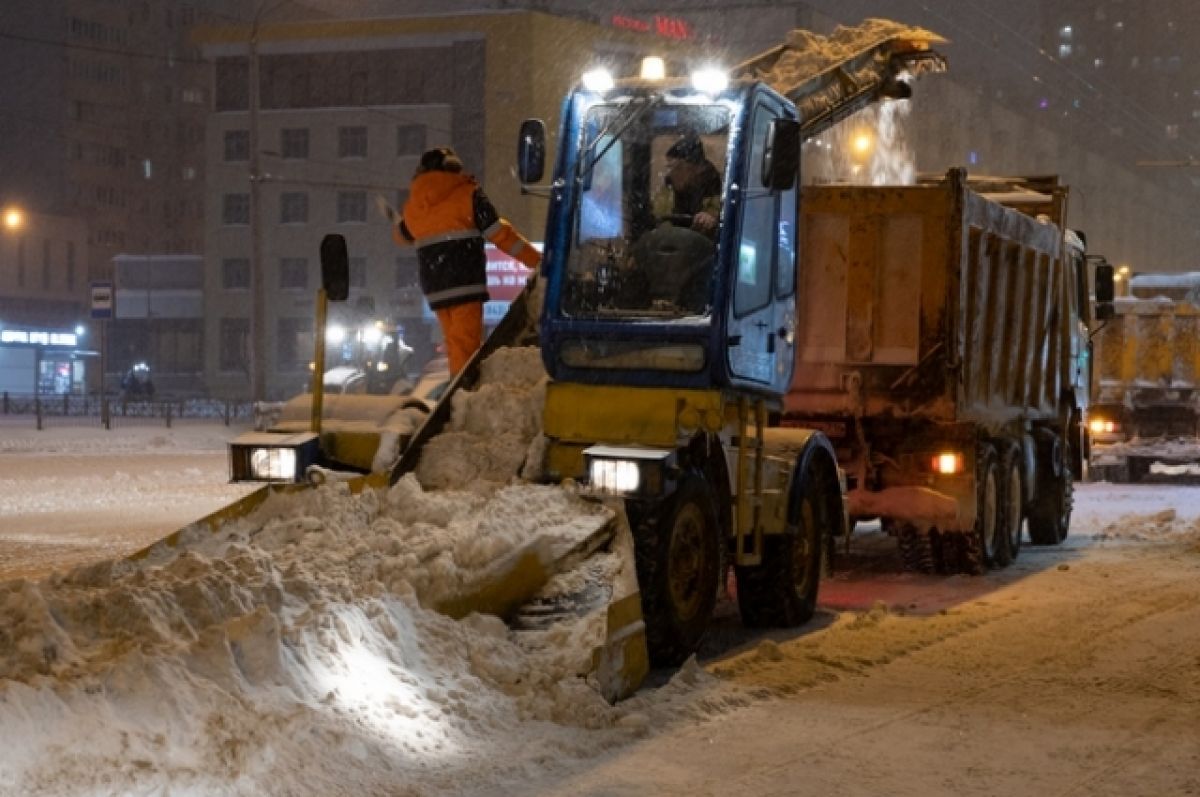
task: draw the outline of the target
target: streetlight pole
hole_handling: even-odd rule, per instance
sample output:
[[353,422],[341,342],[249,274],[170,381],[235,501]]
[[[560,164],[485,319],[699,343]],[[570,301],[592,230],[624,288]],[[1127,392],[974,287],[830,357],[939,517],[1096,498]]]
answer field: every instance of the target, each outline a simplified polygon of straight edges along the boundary
[[261,212],[258,117],[260,84],[257,46],[260,20],[266,8],[261,5],[254,18],[250,35],[248,61],[249,90],[248,95],[249,181],[249,218],[251,242],[250,272],[251,286],[251,301],[249,331],[249,350],[251,365],[251,400],[256,403],[265,400],[266,359],[265,277],[262,250]]

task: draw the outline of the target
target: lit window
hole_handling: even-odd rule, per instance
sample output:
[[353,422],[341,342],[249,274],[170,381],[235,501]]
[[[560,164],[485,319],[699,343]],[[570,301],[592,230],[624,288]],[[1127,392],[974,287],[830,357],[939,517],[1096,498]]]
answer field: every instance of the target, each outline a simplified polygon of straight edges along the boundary
[[1060,44],[1058,50],[1059,57],[1064,59],[1069,57],[1072,53],[1072,45],[1068,44]]
[[1060,30],[1060,37],[1064,40],[1071,40],[1073,33],[1073,28],[1069,25],[1064,25]]

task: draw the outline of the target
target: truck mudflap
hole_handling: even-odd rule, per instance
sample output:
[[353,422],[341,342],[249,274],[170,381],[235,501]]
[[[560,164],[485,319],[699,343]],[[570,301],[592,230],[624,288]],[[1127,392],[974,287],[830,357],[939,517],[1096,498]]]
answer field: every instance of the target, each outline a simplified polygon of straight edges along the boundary
[[851,490],[846,497],[850,517],[884,517],[922,529],[936,528],[949,530],[966,528],[966,521],[961,515],[959,501],[953,496],[928,487],[916,486],[895,486],[876,491],[859,488]]

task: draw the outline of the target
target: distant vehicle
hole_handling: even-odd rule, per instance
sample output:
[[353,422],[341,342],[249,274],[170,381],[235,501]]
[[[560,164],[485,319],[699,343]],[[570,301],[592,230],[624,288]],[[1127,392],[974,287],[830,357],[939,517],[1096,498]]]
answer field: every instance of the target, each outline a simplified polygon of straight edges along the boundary
[[142,361],[133,365],[123,376],[120,383],[123,399],[144,400],[153,399],[155,394],[155,388],[151,378],[149,366]]

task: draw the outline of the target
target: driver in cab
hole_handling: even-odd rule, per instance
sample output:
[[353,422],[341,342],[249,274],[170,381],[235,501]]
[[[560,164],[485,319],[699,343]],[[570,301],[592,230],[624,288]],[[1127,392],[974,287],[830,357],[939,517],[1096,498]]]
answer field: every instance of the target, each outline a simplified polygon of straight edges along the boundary
[[689,131],[677,140],[666,152],[667,165],[664,184],[653,196],[653,210],[657,219],[669,218],[674,223],[688,224],[680,217],[690,217],[690,228],[711,238],[715,238],[720,210],[721,176],[716,167],[706,158],[703,143],[695,132]]

